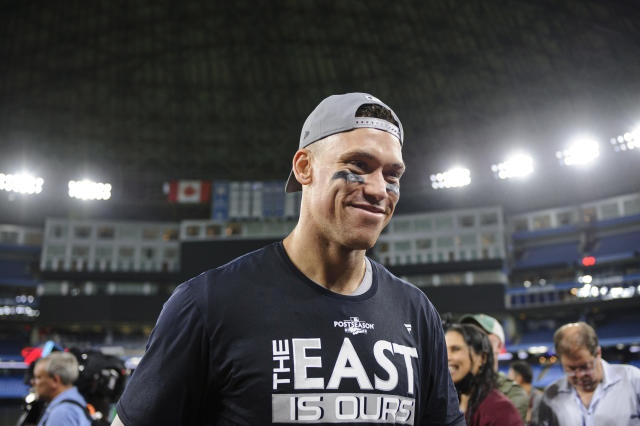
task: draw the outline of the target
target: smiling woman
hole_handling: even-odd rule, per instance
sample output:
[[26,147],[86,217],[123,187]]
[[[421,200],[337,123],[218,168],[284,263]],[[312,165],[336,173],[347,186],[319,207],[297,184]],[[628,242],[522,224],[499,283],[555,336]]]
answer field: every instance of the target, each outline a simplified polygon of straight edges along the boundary
[[458,392],[460,408],[464,413],[468,425],[488,425],[492,424],[511,425],[523,425],[522,421],[518,412],[513,404],[495,388],[495,373],[493,369],[493,352],[487,335],[479,328],[472,324],[453,324],[446,331],[445,338],[447,347],[449,371]]

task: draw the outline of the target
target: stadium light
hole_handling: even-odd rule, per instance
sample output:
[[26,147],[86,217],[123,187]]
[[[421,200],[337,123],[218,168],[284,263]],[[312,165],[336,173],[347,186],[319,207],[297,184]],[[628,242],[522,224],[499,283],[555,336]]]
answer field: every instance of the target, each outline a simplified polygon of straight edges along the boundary
[[619,152],[629,151],[633,150],[637,148],[640,149],[640,123],[636,128],[631,131],[625,133],[616,137],[610,139],[610,142],[613,147],[614,151]]
[[492,165],[491,168],[496,178],[501,179],[521,178],[533,173],[533,159],[529,156],[525,154],[516,154],[508,158],[504,162]]
[[556,152],[556,157],[566,165],[569,166],[576,166],[587,165],[600,155],[598,143],[595,139],[589,136],[583,135],[577,137],[571,141],[570,146],[565,150]]
[[463,187],[469,185],[471,182],[470,172],[468,169],[460,167],[455,167],[443,172],[438,173],[430,176],[432,188],[437,189],[443,189]]
[[6,174],[0,173],[0,190],[31,195],[41,193],[44,183],[44,179],[40,177],[35,177],[29,173],[24,172],[17,174]]
[[68,191],[69,197],[84,200],[108,200],[111,196],[111,184],[95,182],[87,179],[80,181],[71,180],[68,184]]

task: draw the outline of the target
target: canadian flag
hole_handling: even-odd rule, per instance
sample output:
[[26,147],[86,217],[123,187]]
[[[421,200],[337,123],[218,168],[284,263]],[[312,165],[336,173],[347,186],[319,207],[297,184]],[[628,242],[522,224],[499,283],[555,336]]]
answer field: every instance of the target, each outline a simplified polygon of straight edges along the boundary
[[169,202],[187,203],[204,203],[209,202],[211,195],[211,181],[187,180],[181,180],[179,181],[175,181],[169,182],[168,199]]

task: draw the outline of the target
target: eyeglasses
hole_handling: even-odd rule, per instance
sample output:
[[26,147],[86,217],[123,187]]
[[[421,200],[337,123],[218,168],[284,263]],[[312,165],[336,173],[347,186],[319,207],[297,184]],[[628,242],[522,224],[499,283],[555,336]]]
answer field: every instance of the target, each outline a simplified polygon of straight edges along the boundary
[[563,366],[566,375],[572,377],[577,375],[580,373],[586,375],[592,374],[594,372],[596,364],[598,358],[597,354],[596,357],[591,361],[581,366]]

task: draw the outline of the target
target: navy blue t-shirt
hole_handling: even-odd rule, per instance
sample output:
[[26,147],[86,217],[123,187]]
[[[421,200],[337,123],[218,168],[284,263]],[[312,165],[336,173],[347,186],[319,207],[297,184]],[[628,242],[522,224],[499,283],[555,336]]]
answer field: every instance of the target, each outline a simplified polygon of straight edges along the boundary
[[395,277],[379,264],[372,261],[372,286],[360,296],[340,295],[316,284],[300,272],[289,259],[282,244],[278,242],[243,256],[223,266],[208,271],[180,285],[165,304],[147,344],[147,350],[117,405],[117,412],[125,426],[154,425],[252,425],[289,423],[394,424],[434,425],[464,424],[456,392],[448,371],[446,347],[439,316],[425,295],[414,286]]

